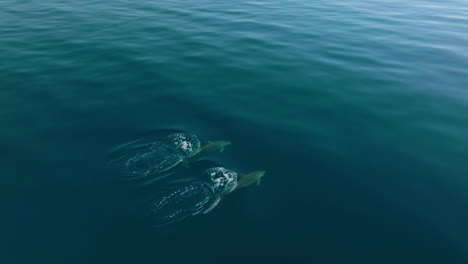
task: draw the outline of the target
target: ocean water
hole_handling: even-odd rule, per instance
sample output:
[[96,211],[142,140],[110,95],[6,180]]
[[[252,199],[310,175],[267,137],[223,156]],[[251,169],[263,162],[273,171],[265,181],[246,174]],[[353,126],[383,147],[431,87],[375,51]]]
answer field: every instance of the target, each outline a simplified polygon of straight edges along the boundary
[[[189,0],[42,1],[4,0],[0,2],[0,125],[1,169],[0,262],[5,264],[40,263],[401,263],[468,263],[468,3],[460,0],[438,1],[433,0],[295,1],[239,1]],[[204,140],[228,140],[234,143],[223,152],[209,158],[241,173],[256,170],[268,171],[261,184],[232,194],[206,215],[193,217],[163,228],[155,228],[138,206],[138,192],[106,166],[108,149],[139,135],[159,129],[178,129],[191,132]]]

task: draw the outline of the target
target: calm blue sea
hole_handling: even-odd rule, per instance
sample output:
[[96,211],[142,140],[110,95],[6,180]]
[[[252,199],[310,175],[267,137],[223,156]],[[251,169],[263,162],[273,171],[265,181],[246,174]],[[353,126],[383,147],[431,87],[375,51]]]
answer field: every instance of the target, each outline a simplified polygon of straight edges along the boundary
[[[468,264],[468,2],[461,0],[438,1],[434,0],[348,0],[256,0],[116,0],[112,1],[0,0],[0,264],[105,263],[341,263],[433,263]],[[227,140],[233,143],[225,151],[210,158],[239,173],[257,170],[268,171],[260,185],[247,188],[228,196],[212,212],[157,229],[139,206],[139,192],[107,167],[107,152],[114,146],[159,128],[189,131],[203,140]]]

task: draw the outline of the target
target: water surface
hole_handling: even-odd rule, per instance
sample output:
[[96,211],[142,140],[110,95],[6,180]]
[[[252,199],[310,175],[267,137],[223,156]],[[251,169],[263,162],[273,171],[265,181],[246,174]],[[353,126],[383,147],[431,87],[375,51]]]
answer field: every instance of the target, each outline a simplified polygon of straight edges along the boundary
[[[223,262],[227,261],[287,263],[468,263],[468,179],[468,51],[468,5],[463,1],[333,1],[213,1],[95,1],[68,2],[49,0],[33,1],[0,1],[0,129],[2,205],[2,263],[92,263]],[[219,139],[232,141],[233,145],[214,160],[240,173],[262,168],[268,172],[259,188],[251,187],[229,197],[210,213],[164,229],[152,229],[150,221],[137,209],[135,192],[105,167],[106,152],[114,146],[147,131],[169,128],[189,131],[206,140]]]

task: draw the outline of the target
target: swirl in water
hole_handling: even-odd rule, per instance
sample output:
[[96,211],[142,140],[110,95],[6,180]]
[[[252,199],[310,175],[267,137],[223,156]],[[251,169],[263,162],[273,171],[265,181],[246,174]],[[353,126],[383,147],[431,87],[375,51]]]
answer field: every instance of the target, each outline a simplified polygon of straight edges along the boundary
[[186,133],[175,133],[177,134],[172,134],[168,136],[168,138],[174,145],[177,150],[182,154],[186,156],[189,156],[193,154],[199,150],[201,146],[201,144],[198,138],[194,135]]
[[124,154],[119,157],[117,162],[122,164],[126,172],[129,176],[137,178],[141,177],[145,177],[158,174],[167,171],[182,162],[185,157],[190,156],[199,151],[201,144],[198,138],[194,135],[186,133],[174,133],[166,136],[166,137],[153,142],[145,143],[138,141],[132,142],[119,151],[124,152]]
[[153,213],[158,219],[158,223],[165,224],[181,220],[186,217],[208,212],[214,208],[220,201],[220,197],[215,195],[212,188],[209,184],[201,182],[195,182],[180,187],[162,197],[153,203]]
[[204,171],[200,181],[196,180],[184,185],[175,187],[172,191],[163,195],[152,204],[152,210],[159,223],[165,224],[177,221],[187,217],[206,213],[212,210],[220,201],[222,196],[234,190],[237,185],[237,173],[226,169],[222,167],[213,167]]
[[145,177],[151,174],[156,174],[162,172],[171,168],[175,166],[181,159],[179,153],[173,148],[165,144],[166,143],[157,142],[147,146],[144,150],[140,150],[139,153],[131,153],[132,155],[125,161],[125,165],[127,173],[132,176],[136,177],[141,176]]
[[216,167],[208,169],[204,172],[204,175],[208,176],[211,181],[214,190],[216,194],[223,195],[228,193],[232,191],[236,188],[237,184],[237,173],[226,169],[222,167]]

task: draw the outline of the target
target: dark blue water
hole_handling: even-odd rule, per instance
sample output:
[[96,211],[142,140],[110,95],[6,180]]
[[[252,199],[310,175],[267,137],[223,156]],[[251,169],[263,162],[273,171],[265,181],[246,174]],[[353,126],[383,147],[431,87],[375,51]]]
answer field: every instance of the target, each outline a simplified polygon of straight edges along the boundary
[[[6,263],[264,263],[468,263],[468,4],[462,0],[371,1],[227,1],[124,1],[7,1],[0,1],[0,134],[1,216],[0,262]],[[232,141],[233,145],[212,159],[240,173],[260,169],[268,171],[261,184],[232,194],[210,213],[156,230],[138,206],[138,193],[106,167],[106,152],[114,146],[152,130],[169,128],[190,131],[204,140],[220,139]]]

